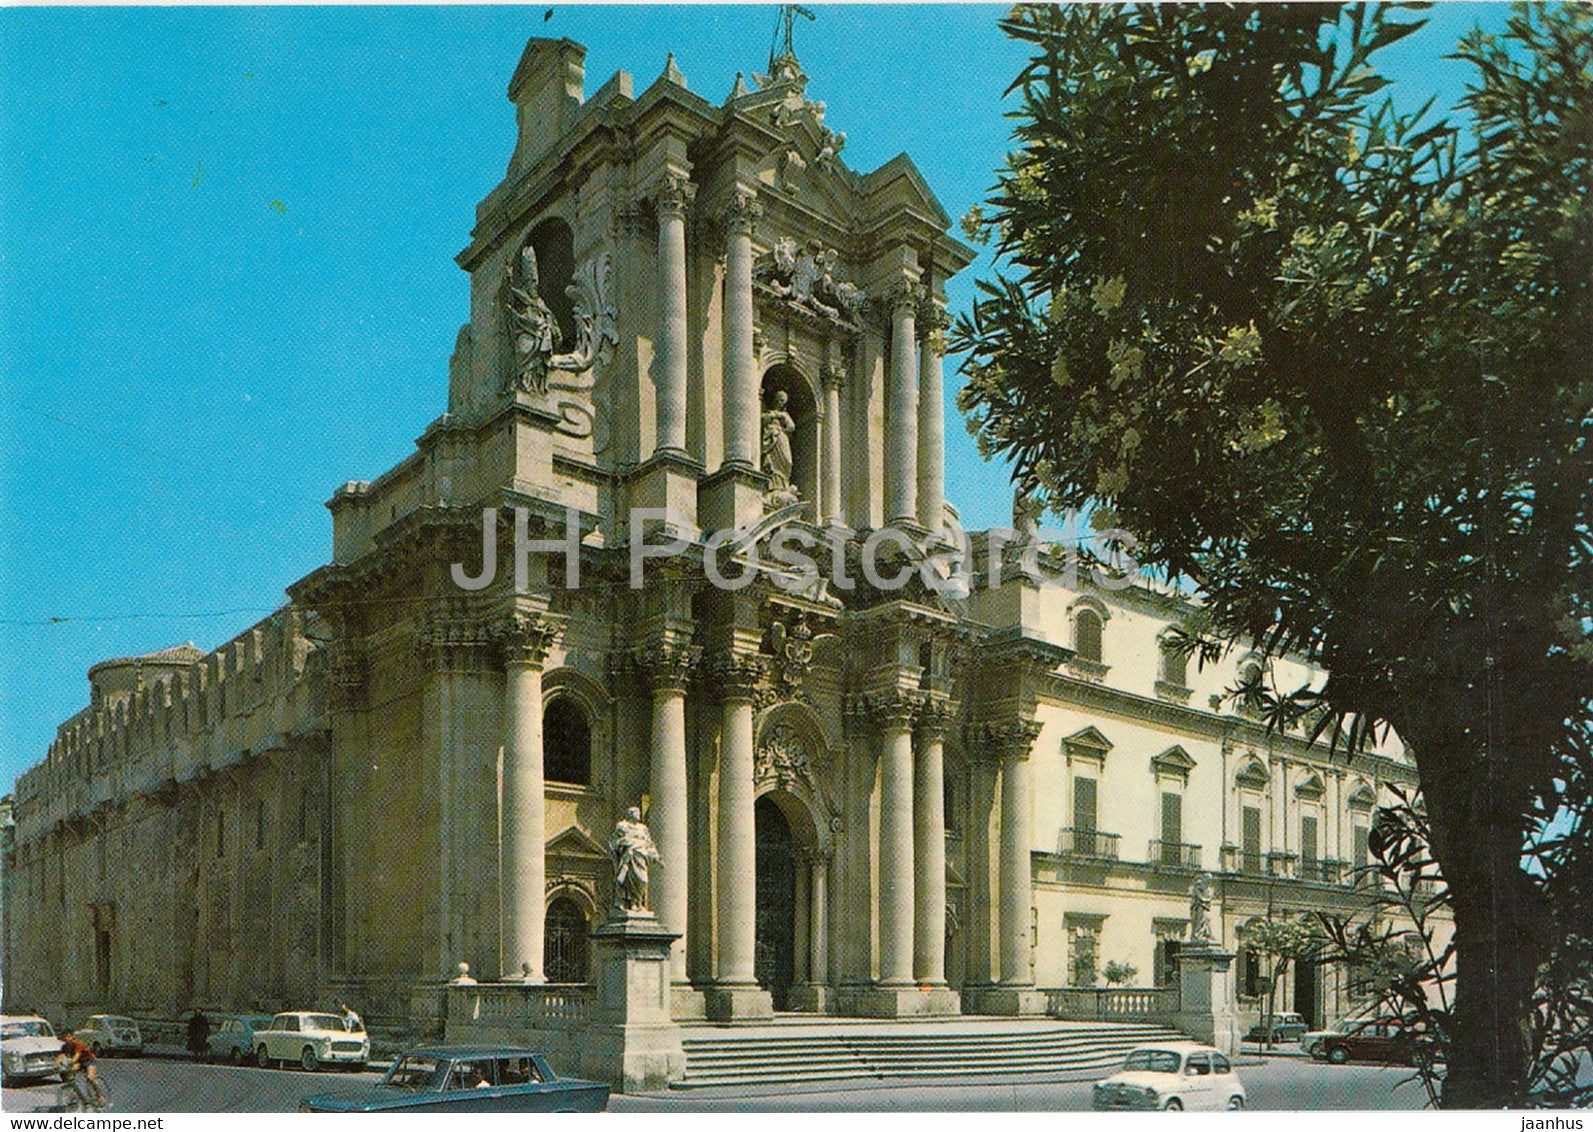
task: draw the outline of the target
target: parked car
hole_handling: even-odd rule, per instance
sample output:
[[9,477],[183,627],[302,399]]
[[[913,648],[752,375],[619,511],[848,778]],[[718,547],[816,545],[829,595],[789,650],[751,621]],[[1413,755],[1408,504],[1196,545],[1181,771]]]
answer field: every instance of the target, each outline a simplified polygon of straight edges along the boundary
[[21,1016],[0,1016],[0,1072],[5,1084],[57,1076],[62,1072],[61,1041],[56,1036],[49,1022],[42,1017],[25,1015]]
[[397,1060],[379,1084],[366,1088],[307,1097],[299,1106],[300,1112],[365,1112],[388,1111],[465,1113],[478,1112],[596,1112],[605,1110],[610,1090],[607,1084],[557,1076],[540,1054],[525,1048],[484,1046],[424,1047],[407,1052]]
[[1342,1033],[1328,1032],[1312,1044],[1311,1053],[1313,1057],[1336,1064],[1357,1060],[1390,1064],[1429,1065],[1437,1053],[1437,1045],[1429,1036],[1405,1026],[1397,1017],[1357,1021],[1345,1026]]
[[369,1059],[369,1036],[363,1032],[356,1034],[348,1032],[342,1015],[316,1012],[284,1012],[274,1016],[266,1028],[255,1030],[253,1038],[255,1063],[264,1069],[276,1064],[296,1063],[308,1072],[327,1064],[347,1065],[362,1071]]
[[143,1053],[143,1039],[138,1024],[133,1019],[123,1016],[104,1014],[89,1016],[87,1021],[76,1030],[76,1036],[98,1056],[107,1056],[115,1054],[136,1055]]
[[241,1064],[253,1057],[255,1046],[255,1032],[269,1028],[273,1016],[246,1014],[218,1014],[211,1016],[211,1027],[207,1040],[206,1056],[211,1059]]
[[1212,1110],[1245,1108],[1247,1094],[1228,1057],[1213,1047],[1192,1042],[1173,1042],[1138,1048],[1128,1054],[1120,1071],[1093,1086],[1093,1107],[1098,1111],[1132,1109],[1155,1110]]
[[1271,1016],[1265,1016],[1245,1034],[1244,1040],[1248,1042],[1278,1044],[1278,1043],[1299,1041],[1308,1031],[1308,1025],[1300,1014],[1292,1012],[1284,1012]]

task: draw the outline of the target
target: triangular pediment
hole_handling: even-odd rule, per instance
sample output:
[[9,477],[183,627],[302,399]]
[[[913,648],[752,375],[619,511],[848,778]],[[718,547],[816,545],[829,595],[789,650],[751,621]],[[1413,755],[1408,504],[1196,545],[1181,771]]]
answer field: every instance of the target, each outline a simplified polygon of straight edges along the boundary
[[1195,760],[1180,746],[1176,745],[1153,757],[1151,762],[1153,771],[1186,777],[1195,767]]
[[597,858],[606,859],[608,854],[605,848],[583,831],[575,827],[569,827],[546,843],[546,855],[582,858]]
[[1076,749],[1081,753],[1097,753],[1102,757],[1113,748],[1113,745],[1095,726],[1091,725],[1063,739],[1069,749]]
[[950,225],[949,217],[910,158],[905,154],[900,154],[876,170],[861,177],[860,191],[869,203],[869,211],[877,214],[894,215],[906,208],[916,210],[926,215],[942,230]]

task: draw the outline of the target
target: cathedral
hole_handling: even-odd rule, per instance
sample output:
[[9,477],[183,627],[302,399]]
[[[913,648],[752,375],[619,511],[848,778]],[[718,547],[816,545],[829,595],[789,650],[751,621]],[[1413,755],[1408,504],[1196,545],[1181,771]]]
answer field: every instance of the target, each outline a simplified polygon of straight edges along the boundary
[[[592,933],[641,898],[667,936],[664,1008],[679,1023],[732,1023],[788,1013],[892,1019],[964,1015],[1090,1015],[1113,987],[1137,990],[1151,1013],[1190,944],[1191,890],[1204,884],[1214,944],[1237,956],[1229,1006],[1247,1025],[1263,1007],[1264,974],[1243,939],[1256,917],[1372,910],[1362,873],[1375,807],[1416,776],[1397,740],[1348,765],[1299,732],[1270,732],[1227,694],[1255,669],[1284,689],[1311,678],[1300,662],[1240,653],[1199,668],[1168,637],[1189,607],[1176,592],[1100,566],[1067,570],[1056,547],[1033,544],[1033,513],[1019,500],[1012,530],[963,534],[943,476],[945,282],[975,259],[906,155],[860,173],[790,50],[716,102],[694,91],[672,59],[642,88],[621,71],[588,94],[580,44],[533,38],[507,86],[518,129],[503,181],[482,200],[459,264],[469,276],[470,313],[450,360],[446,406],[398,466],[334,491],[329,561],[290,587],[288,604],[212,653],[184,645],[91,668],[90,700],[16,786],[4,855],[5,1007],[79,1015],[97,1009],[168,1018],[188,1009],[299,1008],[349,1001],[378,1023],[428,1019],[449,979],[527,988],[579,988],[593,981]],[[1354,1010],[1356,989],[1342,972],[1298,962],[1278,1003],[1320,1026]],[[645,886],[616,891],[610,837],[621,820],[651,836]]]

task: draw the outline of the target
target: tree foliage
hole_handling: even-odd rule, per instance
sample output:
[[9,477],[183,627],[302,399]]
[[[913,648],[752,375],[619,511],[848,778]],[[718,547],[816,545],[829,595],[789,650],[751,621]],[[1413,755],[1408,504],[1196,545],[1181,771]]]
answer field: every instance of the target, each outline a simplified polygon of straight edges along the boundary
[[1137,537],[1136,558],[1196,585],[1204,601],[1201,653],[1232,640],[1301,656],[1329,673],[1323,687],[1250,689],[1275,723],[1304,723],[1357,751],[1370,730],[1390,726],[1412,747],[1430,809],[1433,851],[1453,891],[1458,945],[1457,1035],[1443,1101],[1461,1106],[1514,1103],[1528,1087],[1528,1050],[1521,1026],[1550,938],[1544,893],[1519,867],[1524,843],[1568,804],[1570,783],[1588,781],[1593,681],[1593,410],[1593,207],[1593,16],[1578,6],[1517,8],[1505,36],[1468,35],[1457,50],[1474,71],[1462,128],[1395,111],[1382,97],[1374,56],[1419,25],[1397,6],[1020,6],[1002,24],[1033,56],[1012,85],[1015,147],[986,208],[967,223],[995,240],[1002,263],[951,340],[970,355],[961,403],[987,452],[1009,458],[1022,485],[1057,509],[1086,508]]

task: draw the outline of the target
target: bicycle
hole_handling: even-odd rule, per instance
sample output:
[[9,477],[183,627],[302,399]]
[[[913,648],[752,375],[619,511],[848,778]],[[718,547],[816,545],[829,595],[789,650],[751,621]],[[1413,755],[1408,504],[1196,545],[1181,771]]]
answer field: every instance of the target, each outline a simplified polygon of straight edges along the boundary
[[109,1102],[104,1090],[89,1080],[82,1068],[67,1064],[62,1067],[62,1083],[58,1089],[59,1111],[70,1112],[101,1111],[108,1107]]

